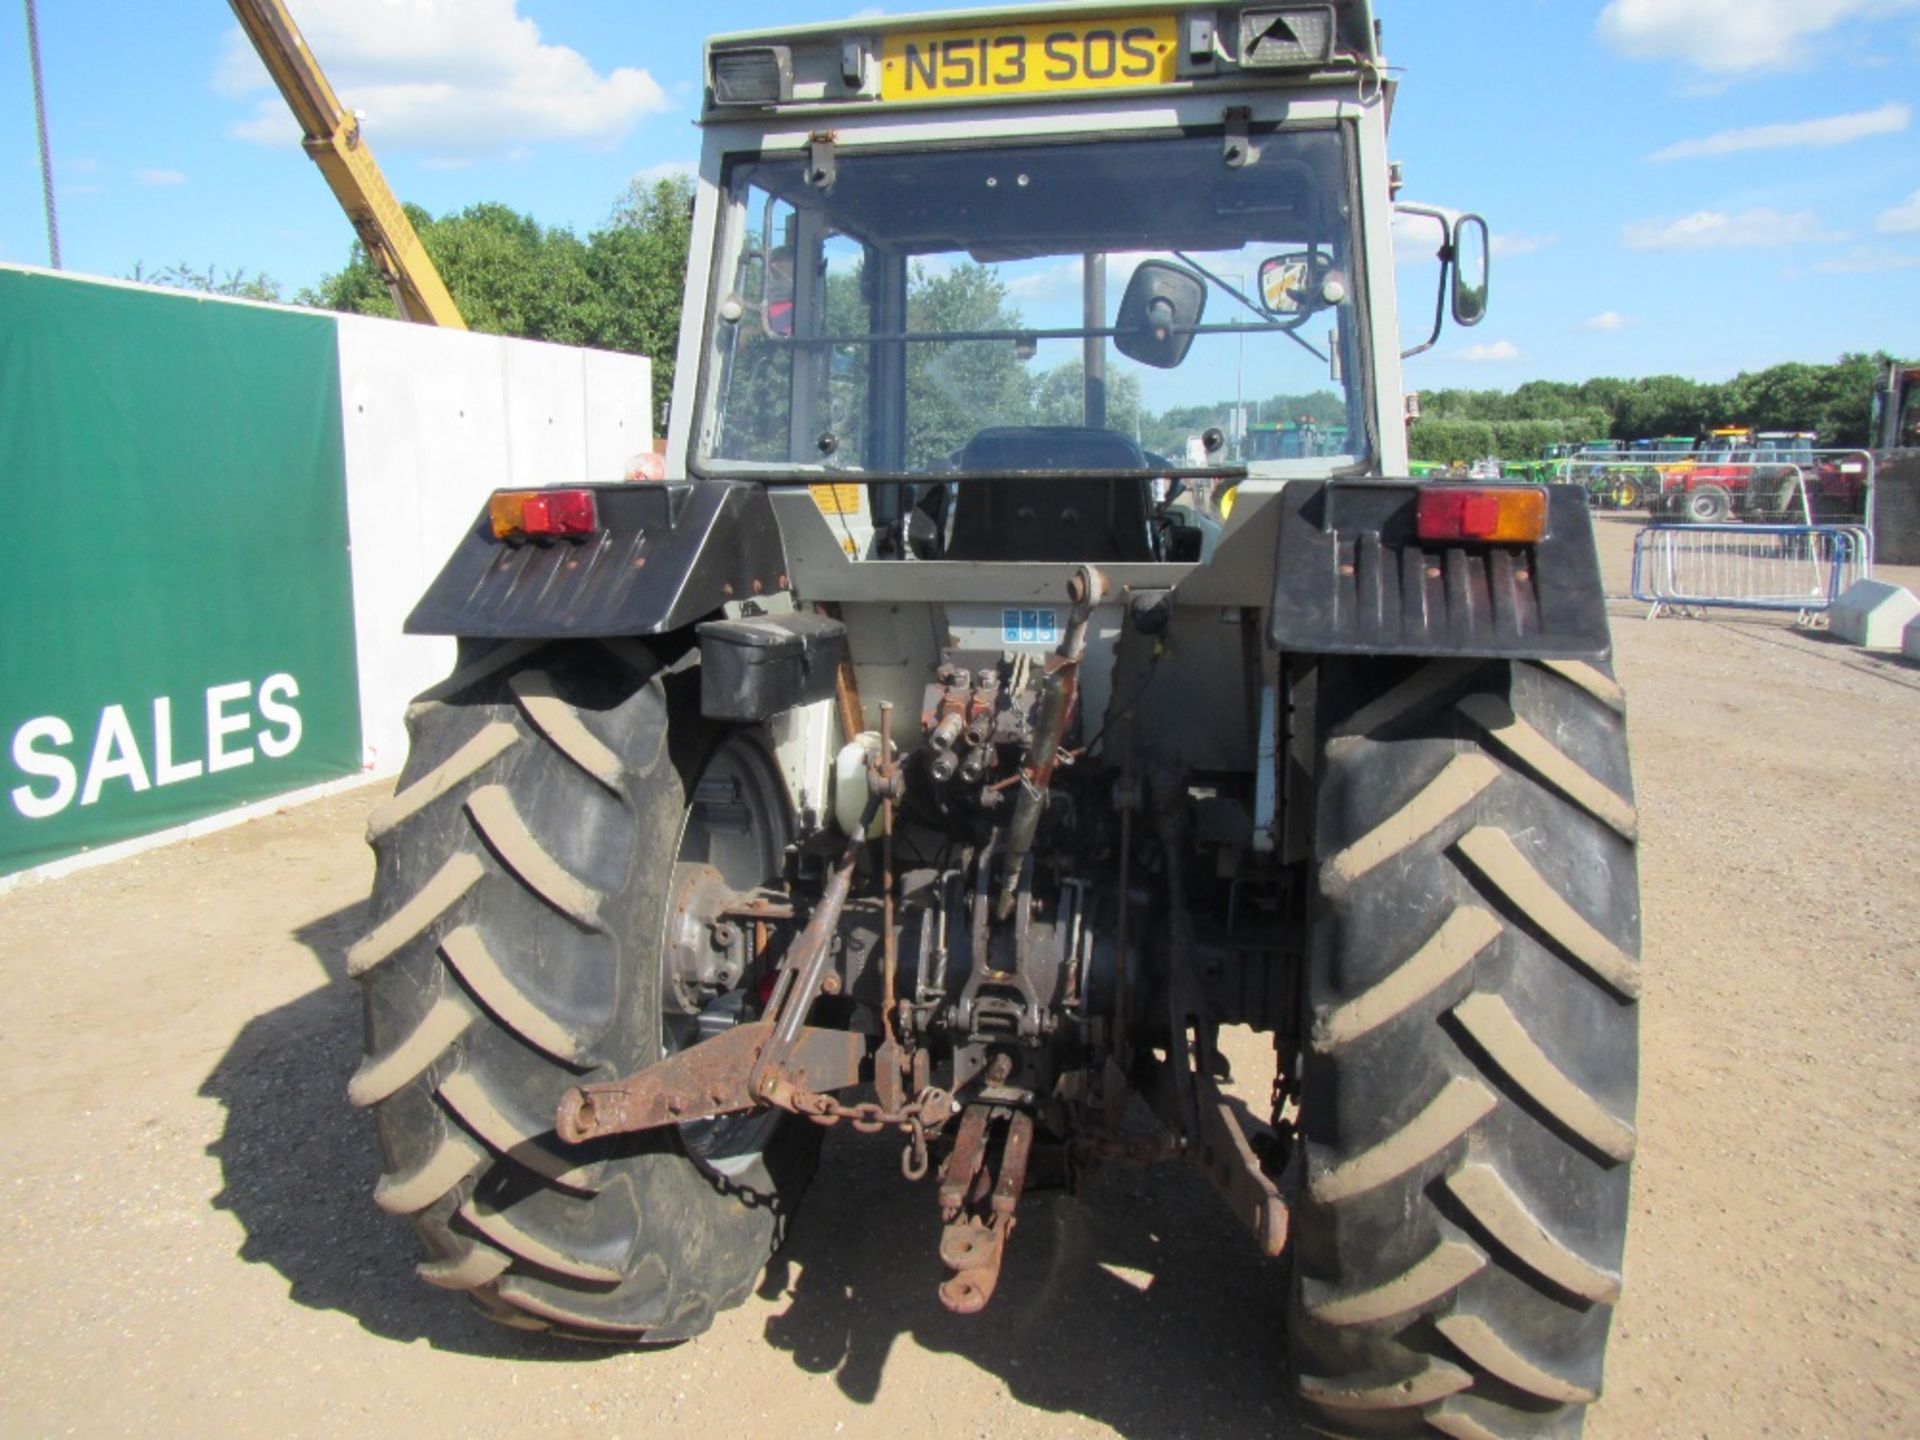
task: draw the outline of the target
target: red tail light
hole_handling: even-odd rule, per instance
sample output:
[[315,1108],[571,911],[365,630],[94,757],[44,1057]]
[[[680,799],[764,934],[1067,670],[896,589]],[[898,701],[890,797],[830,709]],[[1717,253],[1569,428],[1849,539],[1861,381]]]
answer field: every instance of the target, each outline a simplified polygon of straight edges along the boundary
[[560,537],[590,534],[598,529],[596,496],[593,491],[586,489],[494,492],[489,505],[491,526],[496,539],[505,539],[515,535],[535,537]]
[[1421,488],[1417,509],[1417,534],[1422,541],[1460,541],[1490,543],[1532,543],[1544,538],[1548,499],[1545,490],[1529,487],[1474,488],[1450,485]]

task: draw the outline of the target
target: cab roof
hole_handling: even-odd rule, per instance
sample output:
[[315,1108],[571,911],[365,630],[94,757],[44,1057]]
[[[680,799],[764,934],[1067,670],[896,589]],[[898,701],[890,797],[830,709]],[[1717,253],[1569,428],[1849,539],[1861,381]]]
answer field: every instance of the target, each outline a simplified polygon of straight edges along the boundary
[[[1319,3],[1184,4],[1161,0],[1064,0],[1052,3],[891,15],[720,34],[706,42],[704,124],[779,112],[1071,99],[1097,94],[1169,93],[1346,81],[1370,72],[1387,87],[1371,0],[1323,0]],[[1151,31],[1158,64],[1153,72],[1106,84],[1090,74],[1056,86],[1050,78],[1066,73],[1066,61],[1045,47],[1103,35],[1101,22],[1111,22],[1122,35]],[[990,55],[998,78],[1013,73],[1015,36],[1025,33],[1034,64],[1022,66],[1027,81],[1017,89],[995,84],[923,88],[919,94],[902,93],[908,47],[922,67],[952,46],[948,76],[971,75],[971,54]]]

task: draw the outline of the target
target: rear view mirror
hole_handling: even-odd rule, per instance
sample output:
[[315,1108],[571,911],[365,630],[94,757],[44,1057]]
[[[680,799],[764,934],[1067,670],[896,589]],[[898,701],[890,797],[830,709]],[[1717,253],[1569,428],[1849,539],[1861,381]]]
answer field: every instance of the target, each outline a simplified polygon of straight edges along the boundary
[[1463,327],[1471,327],[1480,323],[1487,313],[1490,276],[1490,243],[1487,224],[1481,216],[1469,214],[1460,217],[1454,226],[1452,312],[1455,323]]
[[1161,369],[1175,369],[1185,360],[1205,311],[1206,283],[1191,271],[1163,261],[1148,260],[1137,267],[1122,300],[1116,326],[1115,345],[1122,355],[1139,363]]
[[1289,318],[1306,313],[1315,307],[1312,287],[1314,257],[1309,252],[1272,257],[1263,263],[1259,272],[1259,298],[1262,307],[1269,316]]
[[1487,224],[1482,217],[1428,206],[1400,203],[1394,206],[1396,217],[1417,217],[1439,223],[1440,242],[1436,257],[1441,267],[1432,330],[1426,341],[1401,352],[1403,360],[1430,350],[1438,341],[1450,306],[1455,323],[1466,328],[1480,323],[1487,313],[1489,292],[1490,240]]
[[1271,257],[1260,267],[1258,296],[1262,310],[1270,317],[1282,322],[1299,322],[1316,313],[1341,304],[1348,298],[1349,288],[1344,275],[1334,269],[1331,257],[1322,253],[1310,251]]

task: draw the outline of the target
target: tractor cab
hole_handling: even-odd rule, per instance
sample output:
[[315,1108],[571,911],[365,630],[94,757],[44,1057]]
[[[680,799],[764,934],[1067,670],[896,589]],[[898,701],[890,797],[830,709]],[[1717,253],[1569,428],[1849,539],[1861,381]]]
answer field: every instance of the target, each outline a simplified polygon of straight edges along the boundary
[[1346,453],[1349,432],[1345,425],[1321,425],[1309,419],[1295,423],[1256,423],[1249,426],[1245,457],[1248,461],[1301,460]]
[[[1284,479],[1407,472],[1394,312],[1393,206],[1385,161],[1387,79],[1369,6],[1213,7],[1193,12],[1122,2],[794,28],[711,41],[692,269],[667,469],[694,477],[767,483],[797,574],[840,591],[861,566],[898,561],[975,566],[1079,561],[1154,568],[1194,564],[1203,553],[1181,510],[1196,496],[1236,491],[1259,502],[1224,507],[1229,531],[1255,522]],[[1439,285],[1461,323],[1477,322],[1487,299],[1484,222],[1438,211],[1444,233]],[[1318,422],[1297,428],[1248,426],[1256,397],[1310,397]]]
[[1755,438],[1755,461],[1761,465],[1811,467],[1815,462],[1815,451],[1820,440],[1816,432],[1802,431],[1798,432],[1761,432]]

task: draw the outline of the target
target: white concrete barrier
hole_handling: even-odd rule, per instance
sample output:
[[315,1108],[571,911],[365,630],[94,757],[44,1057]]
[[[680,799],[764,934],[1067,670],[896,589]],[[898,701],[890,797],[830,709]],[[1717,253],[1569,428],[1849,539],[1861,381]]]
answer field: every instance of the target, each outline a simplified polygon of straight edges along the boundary
[[1920,614],[1920,599],[1903,587],[1879,580],[1864,580],[1855,584],[1842,595],[1831,611],[1831,630],[1835,636],[1864,649],[1895,650],[1901,647],[1904,633]]
[[404,708],[413,695],[452,669],[453,640],[402,634],[404,620],[495,488],[620,481],[651,448],[651,363],[639,357],[344,315],[337,322],[363,762],[372,774],[394,773],[405,759]]

